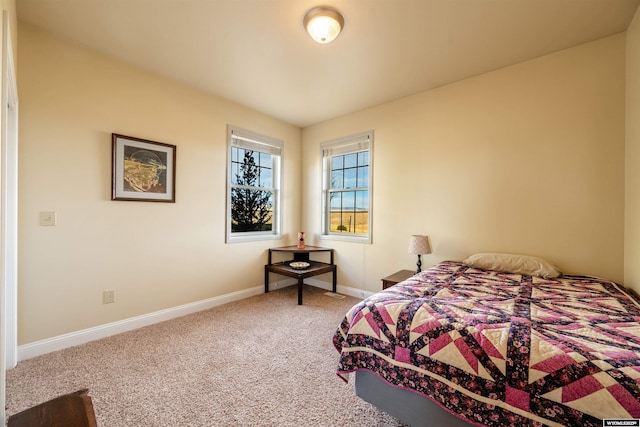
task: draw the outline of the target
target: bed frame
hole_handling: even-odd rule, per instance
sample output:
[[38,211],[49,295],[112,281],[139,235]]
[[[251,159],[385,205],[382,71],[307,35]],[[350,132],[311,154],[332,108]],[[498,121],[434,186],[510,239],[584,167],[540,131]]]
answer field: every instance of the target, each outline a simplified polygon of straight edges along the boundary
[[415,392],[391,386],[370,371],[360,370],[355,372],[355,391],[357,396],[412,427],[468,427],[472,425],[448,412],[429,399]]

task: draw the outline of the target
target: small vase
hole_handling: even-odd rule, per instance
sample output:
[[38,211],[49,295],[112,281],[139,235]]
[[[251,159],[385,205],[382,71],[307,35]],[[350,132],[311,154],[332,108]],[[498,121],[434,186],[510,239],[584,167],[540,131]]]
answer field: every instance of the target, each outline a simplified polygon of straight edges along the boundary
[[304,235],[306,233],[302,232],[298,232],[298,239],[297,248],[299,249],[303,249],[305,248]]

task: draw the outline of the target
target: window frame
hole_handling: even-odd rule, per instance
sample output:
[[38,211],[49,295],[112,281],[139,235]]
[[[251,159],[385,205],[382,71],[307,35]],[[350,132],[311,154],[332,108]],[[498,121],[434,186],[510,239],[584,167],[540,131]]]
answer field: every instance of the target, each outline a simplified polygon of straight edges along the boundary
[[[227,159],[226,164],[227,168],[226,197],[226,243],[232,243],[281,239],[282,214],[281,209],[281,199],[283,175],[284,142],[280,140],[233,126],[228,125],[227,134]],[[262,231],[232,232],[232,190],[234,186],[232,178],[233,168],[232,148],[236,147],[269,154],[272,158],[272,187],[255,187],[261,190],[271,191],[273,195],[272,220],[272,230]]]
[[[362,243],[372,243],[373,207],[373,131],[368,131],[325,142],[320,145],[320,153],[322,165],[321,218],[322,223],[320,239],[348,241]],[[368,152],[368,178],[367,187],[363,187],[343,189],[343,191],[362,191],[366,189],[368,193],[368,221],[367,234],[359,233],[337,232],[330,230],[331,212],[331,184],[332,168],[331,161],[332,157],[342,155],[364,152]]]

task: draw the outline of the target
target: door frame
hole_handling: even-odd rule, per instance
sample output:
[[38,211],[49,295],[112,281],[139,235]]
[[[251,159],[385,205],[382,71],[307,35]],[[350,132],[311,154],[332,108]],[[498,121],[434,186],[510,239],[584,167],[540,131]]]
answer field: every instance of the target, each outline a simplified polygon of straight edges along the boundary
[[3,300],[2,306],[3,340],[4,369],[9,369],[15,367],[17,363],[17,304],[18,232],[18,96],[8,11],[3,11],[2,26],[3,30],[2,55],[2,69],[3,73],[1,94],[0,153],[0,221],[0,287]]

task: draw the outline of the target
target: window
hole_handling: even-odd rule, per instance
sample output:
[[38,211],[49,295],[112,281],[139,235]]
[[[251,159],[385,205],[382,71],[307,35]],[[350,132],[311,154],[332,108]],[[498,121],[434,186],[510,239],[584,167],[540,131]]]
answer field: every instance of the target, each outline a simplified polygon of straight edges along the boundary
[[357,241],[371,243],[372,149],[373,136],[372,131],[321,144],[323,168],[323,228],[321,237]]
[[228,166],[227,189],[227,242],[247,241],[279,238],[280,211],[279,205],[281,174],[281,161],[283,146],[283,142],[271,138],[233,127],[228,127]]

